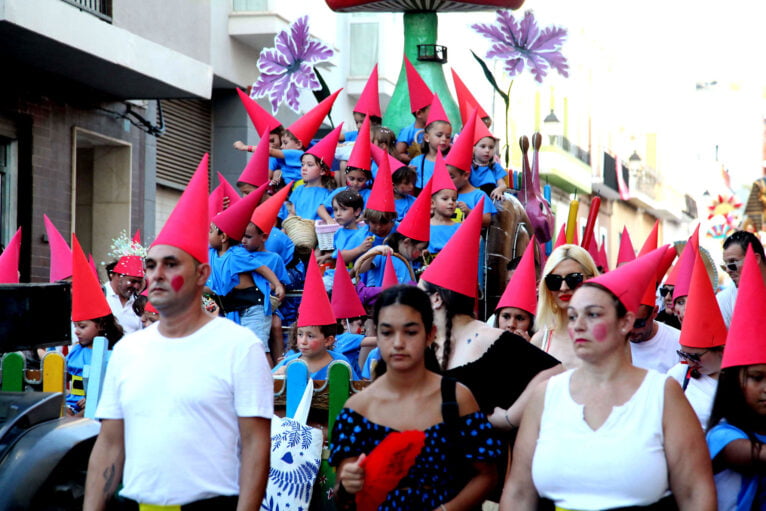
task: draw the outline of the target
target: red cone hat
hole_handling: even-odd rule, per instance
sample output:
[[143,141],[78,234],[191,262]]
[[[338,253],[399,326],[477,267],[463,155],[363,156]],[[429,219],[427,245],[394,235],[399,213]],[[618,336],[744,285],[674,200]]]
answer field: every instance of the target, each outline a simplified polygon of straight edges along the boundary
[[553,247],[554,250],[562,245],[567,244],[566,235],[566,223],[563,223],[560,228]]
[[93,272],[97,279],[99,278],[97,269],[95,261],[92,255],[93,254],[88,254],[88,262]]
[[766,317],[766,287],[763,282],[759,266],[751,247],[748,247],[739,283],[737,297],[723,355],[722,368],[766,363],[766,330],[759,319]]
[[0,255],[0,284],[14,284],[19,283],[19,273],[18,275],[22,233],[22,229],[20,226],[16,232]]
[[431,193],[434,194],[444,189],[449,189],[457,191],[457,189],[452,180],[446,167],[446,163],[440,151],[437,150],[436,162],[435,162],[433,174],[431,179],[432,183]]
[[607,288],[618,298],[628,311],[637,313],[641,299],[650,282],[654,281],[658,266],[662,260],[666,250],[664,246],[658,249],[619,267],[607,273],[588,280],[588,282],[597,283]]
[[376,164],[380,167],[384,158],[388,160],[389,165],[389,169],[393,175],[396,170],[407,165],[405,164],[393,156],[376,145],[371,143],[370,148],[371,155]]
[[726,344],[727,329],[722,316],[708,275],[700,254],[696,253],[684,319],[682,326],[679,342],[682,346],[697,348],[710,348]]
[[270,141],[267,135],[261,138],[255,150],[237,180],[239,182],[243,182],[251,185],[257,187],[269,181],[268,173],[269,171],[269,155]]
[[448,242],[422,274],[421,278],[430,283],[473,298],[477,297],[479,250],[479,244],[484,203],[485,198],[483,196]]
[[618,254],[617,265],[618,267],[623,264],[635,260],[636,256],[627,227],[624,227],[622,235],[620,241],[620,245]]
[[306,151],[307,154],[312,154],[322,161],[328,168],[332,168],[336,150],[343,124],[342,121],[338,126],[331,131],[311,148]]
[[[481,139],[486,137],[491,138],[498,140],[498,138],[493,135],[487,127],[485,123],[477,115],[477,121],[475,125],[473,136],[473,141],[474,145],[478,143]],[[462,131],[465,132],[465,129]]]
[[374,116],[380,118],[382,117],[379,98],[378,77],[378,64],[375,65],[353,110],[353,112],[363,113],[367,116]]
[[383,290],[396,285],[399,284],[395,269],[393,263],[392,256],[389,254],[387,254],[385,260],[385,264],[383,276],[381,284],[382,291]]
[[[478,109],[478,118],[481,119],[489,117],[489,114],[484,110],[464,83],[460,78],[454,69],[451,69],[462,122],[464,126],[467,122],[473,109]],[[481,124],[486,128],[486,125],[482,122]]]
[[72,322],[91,320],[113,314],[98,280],[94,274],[74,233],[72,239],[72,266],[73,270],[72,287]]
[[676,261],[676,262],[671,269],[665,281],[665,285],[670,286],[675,286],[678,278],[678,273],[680,266],[680,259]]
[[347,167],[354,167],[370,171],[371,169],[371,147],[370,138],[371,134],[370,123],[370,117],[366,116],[362,123],[356,140],[353,147],[347,163]]
[[656,304],[657,294],[656,296],[657,287],[664,277],[664,276],[675,258],[676,254],[675,248],[671,245],[667,245],[667,249],[664,255],[658,266],[655,278],[648,286],[642,298],[640,304],[654,307]]
[[307,267],[303,296],[298,311],[297,327],[326,325],[335,324],[336,320],[329,298],[325,289],[321,274],[313,250],[312,252]]
[[638,254],[638,258],[639,257],[648,253],[654,250],[658,247],[658,232],[659,220],[656,220],[653,227]]
[[144,271],[144,259],[143,255],[145,252],[140,243],[140,230],[137,230],[128,249],[126,254],[121,257],[113,269],[114,273],[131,276],[131,277],[142,278],[145,276]]
[[294,122],[288,129],[301,143],[303,147],[307,147],[316,133],[319,129],[325,117],[329,114],[338,95],[342,89],[339,89],[330,96],[326,98],[312,109]]
[[211,219],[224,210],[224,199],[229,198],[229,207],[237,203],[241,198],[236,191],[220,172],[218,172],[219,185],[211,192],[208,198],[208,206],[210,217]]
[[430,241],[430,226],[432,186],[432,180],[429,180],[404,217],[397,228],[397,232],[408,238],[423,242]]
[[250,219],[264,234],[268,235],[274,227],[280,209],[292,189],[293,182],[290,182],[271,197],[269,198],[259,206],[257,206]]
[[599,257],[598,246],[594,236],[589,237],[589,243],[588,247],[585,247],[596,265],[597,267],[599,264]]
[[673,294],[673,300],[684,296],[688,296],[690,283],[696,255],[698,251],[698,238],[699,224],[687,242],[679,258],[677,274]]
[[258,205],[269,184],[265,183],[232,206],[220,213],[212,219],[212,223],[214,224],[230,238],[238,241],[242,239],[247,226],[255,209]]
[[440,121],[449,123],[450,122],[441,102],[438,96],[438,94],[434,93],[430,104],[430,108],[428,116],[426,121],[425,126],[427,126],[434,122]]
[[530,240],[521,259],[495,309],[496,311],[502,308],[513,307],[521,309],[527,312],[534,317],[536,313],[537,305],[537,286],[535,266],[535,251],[536,241],[534,235]]
[[477,111],[474,109],[456,142],[452,146],[445,159],[446,164],[453,166],[465,172],[470,173],[473,160],[473,154],[474,142],[471,134],[474,130],[475,124],[482,121],[477,120]]
[[380,165],[369,196],[366,207],[373,210],[384,212],[396,212],[393,188],[393,184],[388,159],[381,159]]
[[605,273],[609,271],[608,264],[608,259],[605,246],[606,245],[605,240],[599,248],[599,259],[597,265],[602,265],[602,273]]
[[252,123],[260,137],[268,140],[270,131],[282,125],[281,123],[267,111],[245,93],[241,89],[237,88],[238,95],[250,118]]
[[343,319],[364,316],[367,314],[361,302],[349,275],[344,262],[339,252],[335,268],[332,292],[331,306],[334,314],[337,319]]
[[412,64],[405,54],[404,58],[411,111],[413,113],[430,105],[433,98],[433,93]]
[[204,263],[208,262],[208,234],[210,225],[208,211],[206,207],[209,187],[208,172],[209,155],[206,153],[200,162],[193,176],[175,207],[152,245],[167,245],[176,247],[188,253],[199,262]]
[[65,239],[56,228],[48,216],[44,214],[44,222],[50,250],[50,267],[49,278],[50,282],[55,282],[72,276],[72,268],[71,263],[72,261],[71,250]]

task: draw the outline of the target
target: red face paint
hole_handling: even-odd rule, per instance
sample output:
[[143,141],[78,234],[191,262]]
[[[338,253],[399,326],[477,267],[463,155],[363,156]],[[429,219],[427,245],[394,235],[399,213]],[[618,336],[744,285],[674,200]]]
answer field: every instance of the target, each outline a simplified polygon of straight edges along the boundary
[[173,277],[171,281],[171,285],[174,290],[174,291],[178,292],[183,286],[185,281],[184,280],[182,276],[178,275],[174,277]]
[[593,327],[593,335],[597,342],[602,342],[607,338],[608,330],[605,324],[599,323]]

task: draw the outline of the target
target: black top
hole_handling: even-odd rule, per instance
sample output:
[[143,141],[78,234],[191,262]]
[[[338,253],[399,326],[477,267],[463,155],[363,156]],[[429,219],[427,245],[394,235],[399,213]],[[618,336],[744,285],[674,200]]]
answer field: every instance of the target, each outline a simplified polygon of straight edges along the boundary
[[447,370],[444,375],[454,378],[468,387],[477,401],[482,412],[488,415],[492,413],[496,406],[507,409],[515,402],[530,382],[540,371],[559,365],[559,361],[516,334],[506,331],[497,339],[481,357],[467,364]]

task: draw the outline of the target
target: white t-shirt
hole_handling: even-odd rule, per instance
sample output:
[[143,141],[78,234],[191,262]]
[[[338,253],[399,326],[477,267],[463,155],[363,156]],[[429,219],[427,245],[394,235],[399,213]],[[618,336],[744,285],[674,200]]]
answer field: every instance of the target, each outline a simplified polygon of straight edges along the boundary
[[[686,397],[696,414],[704,430],[706,430],[711,413],[718,382],[719,381],[706,375],[701,375],[697,378],[690,378],[687,387],[684,392]],[[689,365],[680,363],[670,369],[667,374],[674,379],[683,387],[683,384]]]
[[575,369],[553,377],[547,383],[539,433],[532,463],[532,479],[539,494],[554,501],[555,505],[565,509],[591,510],[650,505],[668,494],[668,475],[662,423],[666,375],[648,371],[639,387],[625,404],[613,407],[605,422],[595,432],[584,419],[584,406],[572,400],[570,389],[571,377]]
[[717,301],[726,327],[729,329],[737,296],[738,289],[733,282],[729,282],[729,284],[715,296]]
[[108,303],[112,312],[122,327],[125,334],[132,333],[141,329],[142,325],[140,317],[136,315],[132,308],[135,298],[130,298],[123,306],[119,296],[113,289],[110,283],[108,282],[104,285],[105,295]]
[[239,456],[240,442],[238,417],[256,417],[271,418],[273,414],[273,381],[262,345],[251,331],[223,318],[216,318],[189,336],[181,338],[166,338],[159,333],[157,323],[124,338],[116,344],[108,366],[103,392],[96,413],[98,419],[124,419],[126,460],[121,495],[142,503],[161,505],[181,505],[205,498],[238,494]]
[[679,342],[680,334],[679,330],[661,322],[654,322],[659,327],[656,334],[650,339],[644,342],[638,343],[630,342],[632,358],[632,362],[634,366],[645,369],[652,369],[664,374],[672,367],[679,362],[677,351],[681,349]]

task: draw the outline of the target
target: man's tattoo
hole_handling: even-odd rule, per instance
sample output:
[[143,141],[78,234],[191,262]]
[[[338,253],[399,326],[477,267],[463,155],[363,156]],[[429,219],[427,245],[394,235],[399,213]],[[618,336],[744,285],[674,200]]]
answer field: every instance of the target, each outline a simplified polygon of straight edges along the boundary
[[109,498],[114,491],[116,470],[116,466],[113,464],[105,469],[103,474],[105,481],[103,492]]

